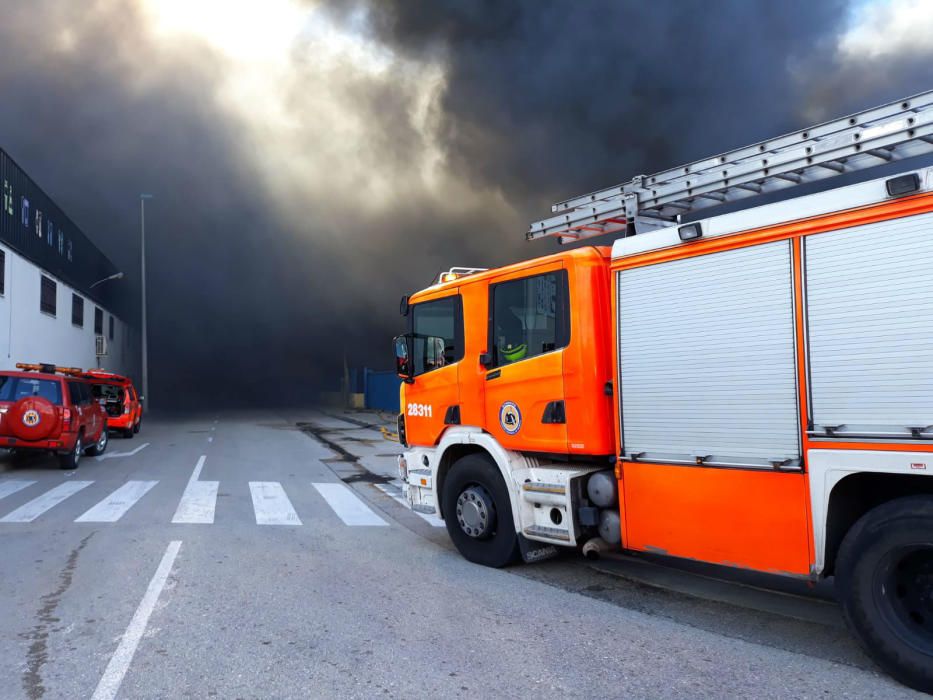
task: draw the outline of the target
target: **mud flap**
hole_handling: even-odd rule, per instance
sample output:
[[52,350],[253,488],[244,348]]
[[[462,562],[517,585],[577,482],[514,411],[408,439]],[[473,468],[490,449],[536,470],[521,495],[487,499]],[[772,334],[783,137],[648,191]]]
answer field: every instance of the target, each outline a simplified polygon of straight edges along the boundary
[[519,545],[523,561],[526,563],[531,563],[541,561],[555,557],[558,553],[557,547],[528,539],[521,534],[518,534]]

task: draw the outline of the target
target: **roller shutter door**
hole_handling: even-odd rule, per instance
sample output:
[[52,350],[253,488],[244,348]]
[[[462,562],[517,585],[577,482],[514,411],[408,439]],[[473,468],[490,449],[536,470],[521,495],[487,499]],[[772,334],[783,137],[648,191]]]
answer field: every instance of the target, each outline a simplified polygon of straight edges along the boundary
[[[807,237],[805,250],[812,407],[814,433],[871,437],[910,438],[912,428],[925,428],[933,424],[933,214],[925,214]],[[920,431],[915,436],[933,438],[933,430]]]
[[626,456],[647,460],[774,468],[776,463],[798,469],[800,456],[790,243],[780,242],[626,270],[618,273],[619,344],[622,428]]

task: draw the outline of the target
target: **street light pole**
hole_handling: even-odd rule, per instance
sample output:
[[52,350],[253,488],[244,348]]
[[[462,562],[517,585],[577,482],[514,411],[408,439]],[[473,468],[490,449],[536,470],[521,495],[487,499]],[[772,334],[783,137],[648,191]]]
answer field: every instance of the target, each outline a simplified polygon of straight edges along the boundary
[[146,277],[146,254],[145,231],[145,201],[154,197],[150,194],[140,194],[141,234],[141,316],[142,336],[141,340],[142,360],[142,395],[145,399],[147,412],[151,409],[151,402],[148,381],[148,353],[147,320]]
[[90,285],[91,289],[105,282],[113,280],[118,280],[124,278],[124,274],[122,271],[116,273],[97,281]]

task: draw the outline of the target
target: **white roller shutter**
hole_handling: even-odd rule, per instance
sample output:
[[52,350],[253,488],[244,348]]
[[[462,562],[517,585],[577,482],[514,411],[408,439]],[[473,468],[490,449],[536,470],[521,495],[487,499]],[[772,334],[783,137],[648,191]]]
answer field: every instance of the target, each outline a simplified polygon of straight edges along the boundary
[[790,243],[780,242],[620,271],[618,291],[622,425],[625,454],[639,459],[726,465],[773,467],[779,461],[787,467],[798,467],[800,455]]
[[[933,426],[933,214],[925,214],[807,237],[805,248],[813,433],[874,437],[910,438],[914,429]],[[933,430],[920,431],[914,437],[933,437]]]

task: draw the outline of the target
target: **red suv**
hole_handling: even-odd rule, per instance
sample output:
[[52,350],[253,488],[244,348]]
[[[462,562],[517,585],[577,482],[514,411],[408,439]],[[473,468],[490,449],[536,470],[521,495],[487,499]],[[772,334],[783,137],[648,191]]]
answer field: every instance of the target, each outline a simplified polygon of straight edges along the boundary
[[131,438],[140,430],[142,415],[142,405],[136,389],[129,378],[100,369],[93,369],[86,372],[82,375],[90,381],[94,396],[103,406],[106,412],[109,430],[119,431],[125,438]]
[[108,442],[107,420],[105,411],[94,397],[90,383],[81,376],[82,370],[56,367],[52,365],[31,365],[17,364],[18,368],[26,371],[0,371],[0,446],[13,450],[40,450],[58,453],[61,469],[76,469],[83,453],[96,456],[105,452]]

